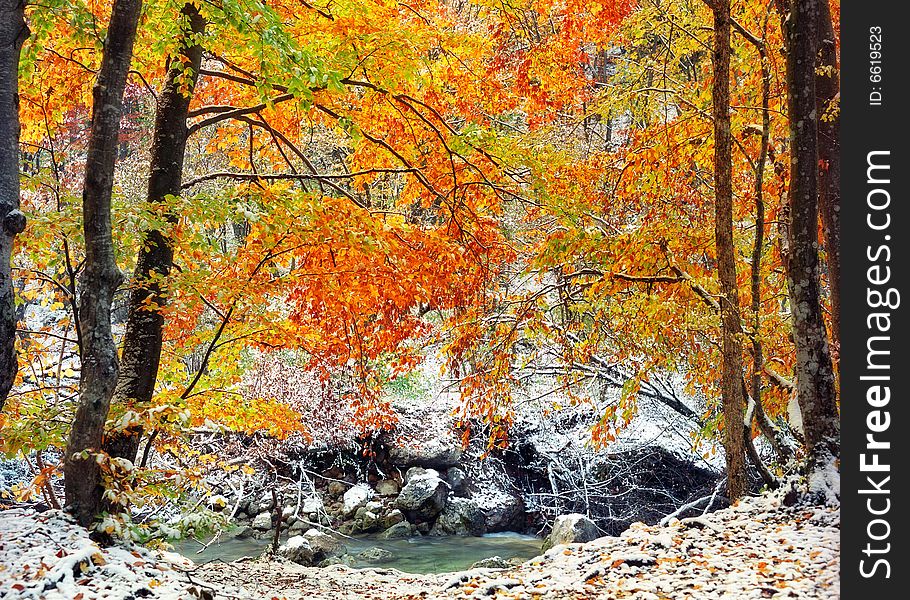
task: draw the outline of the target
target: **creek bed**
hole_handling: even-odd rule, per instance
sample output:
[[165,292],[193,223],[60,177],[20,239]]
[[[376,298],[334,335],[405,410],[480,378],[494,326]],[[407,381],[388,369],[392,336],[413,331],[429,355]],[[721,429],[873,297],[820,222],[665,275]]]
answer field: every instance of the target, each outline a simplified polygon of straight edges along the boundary
[[[509,532],[474,537],[460,536],[422,536],[400,539],[379,539],[375,536],[359,536],[343,539],[356,568],[373,567],[391,568],[408,573],[439,573],[466,570],[477,561],[495,556],[506,560],[514,558],[524,561],[540,554],[542,540],[536,537]],[[193,540],[185,540],[174,543],[175,550],[199,564],[218,560],[229,562],[244,557],[256,557],[263,553],[270,544],[272,539],[238,538],[227,537],[224,541],[211,545],[202,552],[197,554],[200,544]],[[384,560],[376,561],[363,558],[360,554],[373,548],[380,548],[390,553]]]

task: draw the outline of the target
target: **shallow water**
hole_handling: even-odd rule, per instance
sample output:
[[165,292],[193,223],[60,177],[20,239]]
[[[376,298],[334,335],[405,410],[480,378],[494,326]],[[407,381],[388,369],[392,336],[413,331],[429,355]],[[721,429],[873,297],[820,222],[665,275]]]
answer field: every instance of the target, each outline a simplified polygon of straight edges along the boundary
[[[372,535],[343,539],[348,551],[355,559],[355,567],[374,567],[392,568],[411,573],[441,573],[468,569],[476,561],[494,556],[504,559],[516,558],[526,560],[540,554],[541,540],[537,537],[508,532],[475,537],[448,536],[444,537],[416,537],[403,539],[381,540]],[[202,546],[193,540],[186,540],[175,543],[175,550],[197,563],[204,563],[216,560],[231,561],[246,556],[254,557],[260,555],[271,543],[270,539],[244,539],[228,538],[222,542],[213,544],[201,553],[195,553]],[[361,552],[378,547],[391,553],[390,557],[381,561],[370,561],[358,556]]]

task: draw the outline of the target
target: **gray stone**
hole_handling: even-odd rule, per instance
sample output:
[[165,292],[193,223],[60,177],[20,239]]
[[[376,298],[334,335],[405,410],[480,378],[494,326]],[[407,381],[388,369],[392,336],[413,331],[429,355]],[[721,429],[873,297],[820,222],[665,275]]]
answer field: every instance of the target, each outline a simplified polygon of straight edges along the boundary
[[462,469],[458,467],[451,467],[446,472],[446,479],[454,492],[461,492],[465,490],[466,484],[466,475]]
[[349,554],[346,553],[335,556],[331,556],[319,562],[317,566],[322,567],[326,567],[339,564],[351,567],[355,566],[355,559]]
[[268,512],[260,512],[253,520],[251,526],[254,530],[265,531],[272,529],[272,515]]
[[406,521],[402,521],[393,525],[378,535],[379,539],[396,539],[412,537],[415,533],[414,526]]
[[441,478],[440,474],[437,470],[430,468],[426,468],[417,466],[419,467],[412,467],[407,470],[404,477],[405,484],[415,477],[428,476]]
[[400,489],[400,484],[395,480],[389,479],[385,479],[378,482],[375,487],[376,493],[381,496],[393,496],[399,493]]
[[472,564],[470,568],[473,569],[483,568],[490,569],[504,569],[509,568],[513,565],[504,559],[498,556],[494,556],[488,558],[482,559]]
[[341,541],[329,535],[314,529],[310,529],[305,532],[303,536],[309,544],[313,551],[314,557],[314,561],[321,561],[334,556],[339,556],[345,553],[347,549]]
[[435,518],[444,508],[449,491],[449,486],[432,471],[428,471],[424,473],[412,476],[402,489],[396,501],[396,506],[406,514],[411,521],[426,521]]
[[458,465],[462,457],[462,452],[458,440],[451,438],[446,440],[438,439],[432,439],[413,446],[394,446],[389,451],[389,458],[393,465],[400,467],[418,466],[439,469],[445,469]]
[[265,492],[258,502],[254,503],[251,503],[251,509],[255,506],[257,514],[267,511],[271,511],[275,505],[274,500],[272,497],[271,492]]
[[589,542],[602,536],[594,522],[584,515],[577,513],[558,516],[550,534],[546,539],[543,545],[543,551],[561,544]]
[[472,499],[476,501],[485,515],[486,526],[487,532],[520,531],[524,529],[525,523],[525,515],[524,504],[521,498],[505,492],[498,492],[493,494],[473,495]]
[[307,566],[313,564],[314,554],[312,547],[304,536],[297,535],[288,539],[286,543],[279,547],[278,554],[293,562]]
[[448,500],[436,521],[431,534],[440,536],[447,535],[465,535],[478,536],[483,535],[486,531],[485,515],[475,502],[469,499],[453,497]]
[[383,529],[387,529],[405,520],[404,514],[398,509],[393,509],[383,516],[381,520],[381,525]]
[[394,554],[388,550],[378,547],[373,547],[358,554],[358,558],[371,562],[376,563],[388,562],[394,558]]

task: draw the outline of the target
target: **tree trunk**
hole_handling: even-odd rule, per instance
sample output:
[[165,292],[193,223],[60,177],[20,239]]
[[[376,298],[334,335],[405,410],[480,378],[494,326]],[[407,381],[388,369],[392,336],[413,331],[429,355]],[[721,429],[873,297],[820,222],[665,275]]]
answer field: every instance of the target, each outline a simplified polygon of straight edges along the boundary
[[[173,244],[161,230],[145,231],[145,242],[140,249],[133,278],[126,329],[122,345],[121,370],[113,401],[131,407],[148,405],[154,393],[161,352],[164,320],[159,310],[147,308],[151,306],[162,307],[167,304],[166,280],[173,265]],[[151,152],[147,202],[150,208],[166,201],[168,195],[180,195],[187,134],[187,114],[201,63],[202,47],[192,41],[204,31],[205,23],[196,6],[188,3],[181,9],[181,16],[186,22],[180,51],[170,70],[158,103]],[[142,431],[139,427],[130,430],[112,433],[104,445],[110,455],[125,458],[135,462]],[[169,222],[176,222],[177,216],[169,212],[166,216]]]
[[80,302],[80,326],[83,345],[79,403],[68,442],[64,464],[66,505],[82,525],[89,525],[101,506],[102,494],[101,469],[92,454],[101,450],[104,427],[118,374],[117,347],[112,337],[110,316],[112,297],[123,277],[116,264],[111,225],[111,200],[125,84],[130,66],[142,0],[115,0],[107,33],[101,65],[93,90],[93,109],[83,192],[83,224],[86,252]]
[[826,468],[839,454],[839,426],[833,369],[821,306],[818,246],[818,115],[816,101],[816,72],[817,32],[819,0],[795,0],[791,5],[791,12],[786,24],[788,43],[787,69],[788,73],[791,151],[790,228],[788,283],[792,315],[792,328],[796,351],[796,375],[798,400],[803,422],[810,472]]
[[14,382],[17,370],[15,343],[17,319],[11,270],[11,258],[15,236],[23,231],[25,226],[25,217],[19,210],[19,160],[18,69],[21,45],[30,34],[23,17],[24,0],[0,0],[0,221],[2,225],[0,233],[0,412],[3,407]]
[[817,61],[815,74],[816,84],[816,108],[818,117],[819,201],[825,241],[831,311],[831,334],[835,347],[839,349],[840,301],[840,197],[839,76],[837,57],[837,41],[832,22],[828,0],[818,0],[818,32]]
[[711,4],[714,16],[713,82],[712,89],[714,137],[715,232],[718,274],[721,288],[720,308],[722,327],[722,367],[721,380],[723,411],[725,423],[724,436],[729,498],[733,502],[747,491],[745,440],[743,423],[745,406],[742,383],[743,365],[738,289],[736,278],[735,252],[733,235],[732,152],[732,140],[730,118],[730,89],[731,25],[729,0],[714,0]]

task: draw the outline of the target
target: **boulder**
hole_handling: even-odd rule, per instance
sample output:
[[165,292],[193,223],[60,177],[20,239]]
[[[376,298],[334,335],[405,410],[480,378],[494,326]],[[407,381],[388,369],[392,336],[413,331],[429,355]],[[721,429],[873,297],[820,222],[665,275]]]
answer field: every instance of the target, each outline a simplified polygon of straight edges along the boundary
[[348,490],[349,486],[341,481],[330,481],[327,486],[327,495],[331,498],[336,498],[340,497]]
[[393,509],[383,516],[381,520],[381,525],[383,529],[387,529],[406,520],[402,512],[398,509]]
[[442,511],[439,515],[432,530],[430,535],[464,535],[479,536],[484,534],[486,530],[485,516],[483,512],[474,501],[465,498],[451,497],[446,503]]
[[412,521],[428,521],[436,517],[444,508],[449,491],[449,485],[441,479],[435,471],[427,471],[421,474],[413,475],[402,489],[396,501],[396,506]]
[[343,503],[342,512],[345,517],[349,516],[353,514],[360,508],[364,506],[373,497],[373,492],[368,486],[358,484],[347,490],[343,495]]
[[389,449],[389,459],[392,464],[399,467],[419,466],[428,468],[445,469],[458,465],[462,457],[462,452],[458,440],[452,439],[434,439],[423,442],[418,445],[398,446]]
[[526,517],[524,503],[520,497],[498,490],[487,490],[471,496],[485,515],[486,528],[487,532],[523,531],[526,525],[525,521]]
[[405,485],[406,484],[415,477],[428,476],[441,478],[440,473],[436,470],[431,468],[417,467],[411,467],[406,472],[404,478]]
[[302,520],[298,520],[293,523],[289,525],[288,532],[289,536],[299,535],[311,527],[310,524]]
[[374,563],[378,563],[387,562],[394,558],[394,554],[386,549],[378,547],[373,547],[362,552],[357,555],[358,558]]
[[279,547],[278,554],[293,562],[307,566],[313,564],[314,554],[312,547],[304,536],[296,535],[288,539],[286,543]]
[[368,533],[376,531],[381,528],[380,517],[374,512],[369,510],[367,506],[363,506],[356,511],[354,518],[353,530],[365,533]]
[[550,534],[546,539],[543,545],[543,551],[561,544],[589,542],[602,536],[596,525],[587,516],[577,513],[558,516]]
[[415,533],[415,530],[413,525],[406,521],[402,521],[391,526],[377,536],[381,539],[396,539],[412,537]]
[[504,569],[509,568],[513,565],[504,559],[498,556],[492,556],[494,557],[485,558],[475,562],[471,565],[470,569],[478,569],[482,568],[487,569]]
[[390,479],[379,480],[375,486],[376,493],[380,496],[393,496],[398,494],[400,490],[400,485],[396,480]]
[[311,496],[304,499],[300,505],[299,514],[311,515],[320,512],[325,508],[322,499],[318,496]]
[[265,492],[258,501],[250,503],[250,510],[255,510],[256,514],[272,510],[275,505],[271,492]]
[[320,562],[332,557],[340,556],[346,553],[346,547],[341,541],[329,535],[314,529],[310,529],[305,532],[303,536],[309,544],[312,549],[314,562]]
[[268,512],[261,512],[255,516],[251,524],[252,528],[259,531],[269,531],[272,527],[272,515]]
[[446,479],[454,492],[459,493],[465,491],[467,480],[465,472],[460,467],[451,467],[446,472]]
[[322,568],[334,565],[343,565],[349,567],[354,567],[356,560],[349,554],[345,553],[338,555],[329,557],[319,562],[317,565]]

